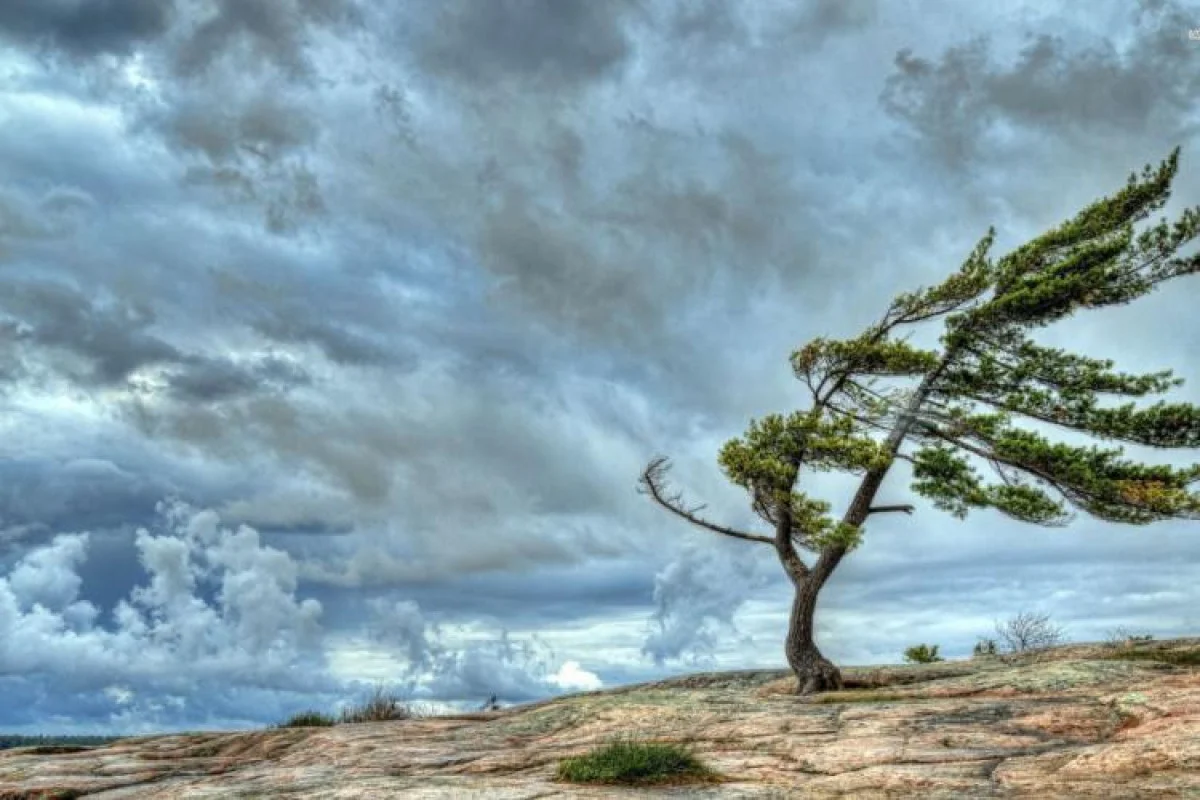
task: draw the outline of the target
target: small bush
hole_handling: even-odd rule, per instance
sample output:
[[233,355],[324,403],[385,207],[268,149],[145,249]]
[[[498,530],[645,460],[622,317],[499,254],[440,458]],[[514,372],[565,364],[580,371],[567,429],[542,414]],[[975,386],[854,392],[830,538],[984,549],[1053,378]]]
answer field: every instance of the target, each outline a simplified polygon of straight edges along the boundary
[[1106,646],[1112,648],[1149,642],[1154,639],[1153,634],[1136,635],[1128,628],[1119,625],[1118,627],[1108,632],[1106,636]]
[[344,709],[341,715],[341,723],[354,723],[410,719],[414,716],[413,709],[397,697],[387,692],[381,686],[376,688],[373,696],[362,705],[356,708]]
[[906,649],[904,656],[905,661],[911,663],[924,664],[938,662],[945,660],[938,655],[939,645],[933,645],[919,644]]
[[310,710],[295,714],[284,722],[280,723],[277,727],[319,727],[332,726],[336,724],[336,720],[332,717],[314,710]]
[[997,642],[993,639],[981,637],[973,648],[972,657],[985,657],[997,655]]
[[1050,622],[1049,614],[1038,614],[1026,611],[1018,614],[1004,623],[996,622],[996,631],[1008,653],[1022,653],[1042,650],[1059,645],[1066,639],[1062,628]]
[[618,739],[585,755],[565,759],[558,765],[557,776],[559,780],[574,783],[625,784],[654,784],[703,781],[715,780],[716,774],[680,745]]

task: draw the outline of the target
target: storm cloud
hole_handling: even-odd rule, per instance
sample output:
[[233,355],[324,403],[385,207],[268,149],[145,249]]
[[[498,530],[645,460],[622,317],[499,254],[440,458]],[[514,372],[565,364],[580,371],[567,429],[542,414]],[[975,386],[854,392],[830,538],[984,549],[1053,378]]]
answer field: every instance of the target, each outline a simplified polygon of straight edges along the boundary
[[625,24],[636,4],[628,0],[599,4],[578,0],[506,0],[485,4],[458,0],[440,5],[427,21],[438,33],[424,38],[417,51],[420,62],[427,70],[482,89],[506,80],[540,83],[577,83],[601,79],[608,73],[619,69],[633,53]]
[[127,54],[137,45],[162,35],[173,21],[176,9],[174,0],[55,0],[51,3],[40,0],[12,0],[0,8],[0,35],[22,44],[60,49],[72,55]]

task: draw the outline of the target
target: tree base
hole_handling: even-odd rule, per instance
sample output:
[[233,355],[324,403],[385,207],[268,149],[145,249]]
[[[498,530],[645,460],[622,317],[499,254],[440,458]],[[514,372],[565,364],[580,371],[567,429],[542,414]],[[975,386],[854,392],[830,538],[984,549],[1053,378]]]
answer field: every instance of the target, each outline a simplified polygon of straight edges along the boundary
[[819,652],[814,651],[799,659],[799,663],[793,664],[793,671],[797,679],[797,695],[808,695],[828,691],[840,690],[844,688],[844,683],[840,670],[831,662],[822,656]]

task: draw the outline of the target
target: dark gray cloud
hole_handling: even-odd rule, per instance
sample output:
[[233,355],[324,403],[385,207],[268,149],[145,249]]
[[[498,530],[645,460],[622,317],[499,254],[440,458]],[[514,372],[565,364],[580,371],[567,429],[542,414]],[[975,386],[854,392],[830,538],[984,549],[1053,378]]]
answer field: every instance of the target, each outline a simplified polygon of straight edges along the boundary
[[6,241],[55,239],[69,233],[78,217],[94,207],[94,201],[87,193],[74,189],[62,187],[51,189],[36,198],[4,186],[0,191],[0,259],[5,257]]
[[4,324],[2,336],[9,344],[32,346],[21,366],[33,360],[45,364],[56,363],[56,373],[85,388],[145,388],[147,378],[135,379],[135,373],[149,366],[166,370],[165,381],[178,400],[205,403],[229,397],[309,383],[308,375],[296,361],[268,354],[243,365],[227,358],[212,358],[182,351],[150,331],[157,319],[154,309],[145,302],[92,298],[74,287],[51,281],[34,281],[9,284],[0,304],[11,316]]
[[275,342],[309,343],[317,346],[331,362],[341,365],[374,365],[389,364],[399,366],[407,361],[407,354],[394,344],[386,345],[342,327],[333,322],[308,316],[304,309],[296,308],[289,313],[280,313],[260,319],[254,323],[256,330]]
[[880,98],[886,111],[906,123],[937,156],[952,166],[961,166],[980,150],[997,146],[997,123],[1014,124],[1043,136],[1054,135],[1095,141],[1114,136],[1152,135],[1154,139],[1179,142],[1195,133],[1197,124],[1191,114],[1200,84],[1194,42],[1188,42],[1187,32],[1196,22],[1182,5],[1164,0],[1143,0],[1127,14],[1131,40],[1122,46],[1107,38],[1081,44],[1047,31],[1027,32],[1024,46],[1010,65],[997,61],[987,35],[947,48],[938,60],[920,56],[907,47],[896,54],[894,70]]
[[[238,205],[261,209],[264,228],[277,235],[293,234],[315,225],[327,211],[320,178],[310,164],[309,154],[320,133],[308,112],[275,81],[266,81],[258,85],[229,73],[222,80],[181,91],[170,106],[148,110],[138,124],[145,129],[155,130],[185,159],[180,178],[186,186],[207,191]],[[215,93],[223,93],[222,112],[214,113],[211,103]]]
[[353,0],[218,0],[212,13],[202,17],[171,54],[176,74],[189,78],[203,74],[222,58],[231,56],[243,64],[257,65],[266,63],[293,77],[310,77],[313,68],[307,54],[312,28],[338,27],[355,23],[360,19]]
[[182,151],[203,157],[201,162],[181,165],[178,175],[192,185],[214,187],[225,199],[262,208],[264,226],[280,235],[294,233],[324,211],[319,177],[305,162],[302,151],[319,128],[287,98],[289,86],[312,83],[318,73],[311,59],[314,41],[327,34],[351,32],[363,21],[355,0],[178,0],[99,0],[28,3],[21,0],[0,10],[0,34],[45,50],[79,56],[136,53],[137,58],[117,66],[92,60],[74,75],[55,74],[51,80],[134,113],[129,128],[140,133],[151,130]]
[[431,72],[482,90],[510,80],[546,86],[571,85],[594,81],[620,69],[633,52],[626,28],[629,13],[637,5],[629,0],[618,0],[601,4],[577,0],[501,0],[484,4],[463,0],[440,4],[438,12],[429,15],[430,34],[420,38],[417,50],[421,65]]
[[749,34],[744,16],[745,2],[727,2],[723,0],[701,0],[697,2],[680,2],[673,5],[665,4],[668,14],[664,27],[674,41],[692,43],[706,47],[718,47],[734,43],[745,45]]
[[174,398],[183,402],[208,403],[232,397],[252,394],[271,388],[284,389],[299,385],[306,385],[312,381],[307,372],[294,361],[274,356],[266,356],[249,365],[242,365],[227,359],[190,358],[182,366],[167,376],[167,381]]
[[0,473],[3,477],[3,488],[0,492],[0,525],[9,530],[20,529],[21,536],[13,535],[10,541],[0,543],[0,554],[12,553],[14,545],[27,546],[42,541],[45,535],[61,531],[109,528],[126,524],[144,522],[152,516],[155,504],[180,489],[167,477],[142,473],[137,465],[127,465],[126,469],[108,460],[82,457],[64,461],[29,456],[22,458],[0,460]]
[[[552,204],[526,190],[518,172],[497,175],[489,194],[496,198],[477,223],[475,249],[481,264],[498,279],[495,295],[520,310],[594,341],[620,341],[639,350],[660,342],[663,328],[688,325],[705,290],[737,271],[744,278],[819,272],[808,243],[820,220],[783,163],[745,137],[676,131],[644,119],[617,128],[637,168],[619,170],[601,192],[587,197],[572,193],[570,178],[563,178],[562,193]],[[748,284],[739,284],[721,298],[730,305],[738,303]],[[573,163],[594,158],[576,145]],[[699,168],[700,153],[709,157],[712,167]],[[562,138],[538,143],[551,150]]]
[[843,34],[864,30],[867,26],[876,21],[879,15],[879,0],[806,0],[800,4],[789,32],[803,39],[823,40],[826,36]]
[[55,48],[75,56],[89,57],[106,53],[124,55],[140,43],[162,36],[174,20],[176,12],[176,0],[7,0],[0,7],[0,35],[22,44]]
[[[437,579],[408,581],[402,587],[383,590],[371,603],[417,604],[430,619],[452,620],[470,618],[489,628],[517,627],[523,630],[550,629],[588,619],[601,621],[615,614],[640,614],[653,599],[655,568],[633,557],[616,554],[611,558],[559,566],[549,565],[533,566],[519,574],[506,570],[456,574]],[[314,594],[326,609],[325,617],[331,624],[348,625],[359,619],[362,613],[362,597],[358,588],[314,587]]]
[[273,161],[313,141],[317,137],[318,127],[296,100],[290,100],[264,88],[259,95],[247,97],[243,104],[213,108],[207,95],[190,95],[182,97],[162,123],[167,140],[181,149],[199,151],[213,164],[234,160],[247,153],[265,161]]
[[10,282],[0,302],[15,323],[15,335],[18,340],[30,342],[56,352],[80,357],[84,363],[78,367],[67,362],[62,363],[62,371],[84,385],[111,386],[125,383],[135,371],[144,366],[170,363],[182,359],[180,351],[147,330],[155,322],[155,311],[146,304],[116,300],[105,302],[64,283],[46,281]]

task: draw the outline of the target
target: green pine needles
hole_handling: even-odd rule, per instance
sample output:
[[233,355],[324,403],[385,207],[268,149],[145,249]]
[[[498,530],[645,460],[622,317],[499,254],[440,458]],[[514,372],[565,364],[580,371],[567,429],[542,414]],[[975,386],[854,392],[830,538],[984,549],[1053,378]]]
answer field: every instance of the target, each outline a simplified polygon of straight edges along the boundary
[[[1164,393],[1183,383],[1168,370],[1134,375],[1113,370],[1114,362],[1040,345],[1031,338],[1038,330],[1075,312],[1127,304],[1170,280],[1200,271],[1200,254],[1176,254],[1200,233],[1200,207],[1187,209],[1173,222],[1164,218],[1138,232],[1134,229],[1166,204],[1179,161],[1178,148],[1160,165],[1131,176],[1125,188],[1090,205],[1069,221],[996,260],[989,255],[996,234],[989,229],[958,270],[937,285],[898,295],[878,322],[848,341],[816,338],[792,354],[791,367],[812,398],[810,409],[752,420],[745,434],[724,444],[718,459],[727,478],[747,491],[754,513],[771,528],[770,536],[736,530],[704,520],[666,488],[667,459],[655,458],[641,475],[641,489],[674,514],[711,531],[772,546],[798,591],[786,650],[805,692],[836,685],[840,678],[811,642],[816,594],[845,554],[861,543],[867,518],[873,513],[914,510],[911,505],[874,505],[881,483],[896,459],[912,464],[912,491],[962,520],[973,510],[990,508],[1019,521],[1045,526],[1064,526],[1078,510],[1107,521],[1140,524],[1173,519],[1200,519],[1200,464],[1182,468],[1142,464],[1125,458],[1123,448],[1065,444],[1020,426],[1022,418],[1109,441],[1169,449],[1200,448],[1200,408],[1184,403],[1101,405],[1101,396],[1138,398]],[[859,488],[839,519],[831,515],[832,505],[796,489],[803,470],[841,470],[861,477]],[[944,326],[938,351],[916,348],[898,335],[911,325],[940,320]],[[882,387],[885,378],[915,385]],[[815,564],[805,560],[800,551],[815,553]]]

